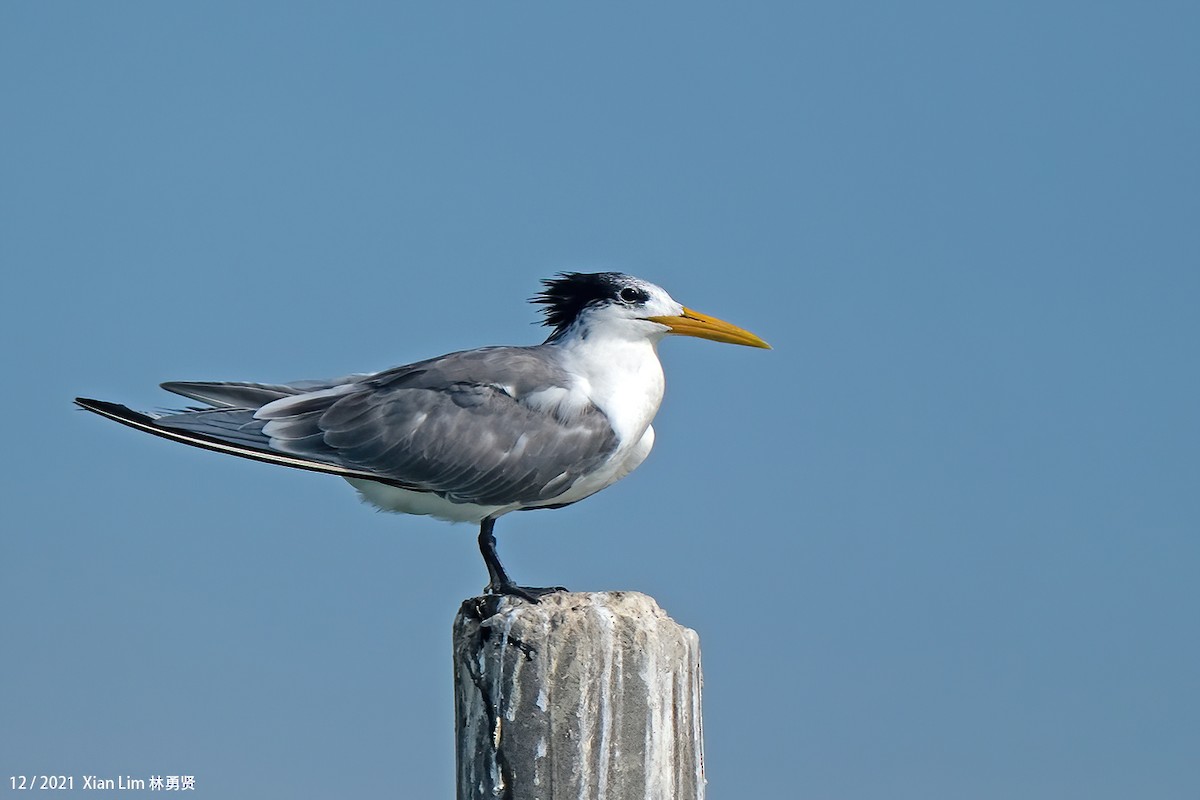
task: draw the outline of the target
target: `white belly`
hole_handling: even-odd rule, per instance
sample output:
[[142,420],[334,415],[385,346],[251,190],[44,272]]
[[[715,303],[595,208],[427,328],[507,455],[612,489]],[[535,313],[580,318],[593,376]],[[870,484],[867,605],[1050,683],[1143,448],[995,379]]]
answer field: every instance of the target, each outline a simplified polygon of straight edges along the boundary
[[641,439],[631,447],[619,450],[599,469],[581,478],[562,494],[535,505],[526,506],[516,503],[505,505],[482,505],[471,503],[455,503],[429,492],[418,492],[363,479],[347,478],[348,482],[358,490],[362,499],[384,511],[418,515],[425,515],[452,522],[479,522],[488,516],[497,517],[517,509],[563,505],[579,501],[611,485],[627,475],[645,460],[652,448],[654,441],[654,430],[648,426]]
[[479,522],[489,516],[497,516],[515,509],[517,505],[501,506],[488,506],[469,503],[454,503],[432,493],[413,491],[373,481],[347,477],[348,482],[357,489],[362,499],[384,511],[418,515],[425,515],[452,522]]

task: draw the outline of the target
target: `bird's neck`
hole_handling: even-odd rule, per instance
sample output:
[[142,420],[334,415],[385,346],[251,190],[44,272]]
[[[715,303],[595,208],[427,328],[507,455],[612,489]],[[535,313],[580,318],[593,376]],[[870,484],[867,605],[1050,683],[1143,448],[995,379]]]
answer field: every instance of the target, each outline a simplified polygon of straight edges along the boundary
[[664,376],[656,350],[656,341],[641,337],[635,339],[594,334],[586,337],[568,339],[556,343],[565,366],[580,379],[578,388],[606,415],[621,443],[634,443],[641,439],[660,406],[664,391]]

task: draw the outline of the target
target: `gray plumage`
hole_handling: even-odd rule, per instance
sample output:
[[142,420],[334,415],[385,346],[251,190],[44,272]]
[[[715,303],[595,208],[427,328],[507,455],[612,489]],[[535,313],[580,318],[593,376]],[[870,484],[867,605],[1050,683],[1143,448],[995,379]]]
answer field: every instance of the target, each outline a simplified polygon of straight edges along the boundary
[[413,490],[433,493],[455,503],[536,505],[554,498],[612,453],[618,443],[606,417],[593,405],[547,413],[537,393],[570,384],[570,376],[545,356],[523,347],[494,347],[452,354],[370,375],[358,375],[334,381],[278,385],[235,383],[170,382],[162,385],[168,390],[218,407],[214,409],[190,409],[158,417],[154,423],[164,428],[197,434],[264,453],[275,452],[381,479]]

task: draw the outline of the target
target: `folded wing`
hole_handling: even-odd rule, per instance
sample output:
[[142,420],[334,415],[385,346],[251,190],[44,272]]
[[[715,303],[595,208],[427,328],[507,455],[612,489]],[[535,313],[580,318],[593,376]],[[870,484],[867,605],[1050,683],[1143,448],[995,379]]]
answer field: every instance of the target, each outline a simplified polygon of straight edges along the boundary
[[[163,384],[168,390],[217,407],[188,410],[152,417],[109,404],[80,400],[84,407],[152,433],[210,449],[296,467],[373,480],[418,491],[431,492],[452,501],[485,505],[536,504],[554,499],[613,453],[618,443],[606,416],[594,406],[569,393],[569,376],[535,348],[488,348],[450,355],[372,375],[303,384],[189,383]],[[546,403],[546,397],[562,397],[562,403]]]

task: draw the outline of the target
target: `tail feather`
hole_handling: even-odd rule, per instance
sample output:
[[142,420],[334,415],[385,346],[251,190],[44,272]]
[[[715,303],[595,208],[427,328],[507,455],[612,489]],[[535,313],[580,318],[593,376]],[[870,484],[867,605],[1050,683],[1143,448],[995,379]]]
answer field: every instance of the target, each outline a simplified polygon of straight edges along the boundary
[[257,409],[269,403],[286,397],[300,395],[347,385],[370,376],[367,374],[353,374],[329,380],[308,380],[285,384],[265,384],[246,382],[174,381],[160,384],[163,389],[216,407]]
[[238,382],[198,382],[173,381],[160,384],[162,389],[214,406],[229,408],[255,409],[280,398],[300,393],[302,390],[286,385],[273,385]]

